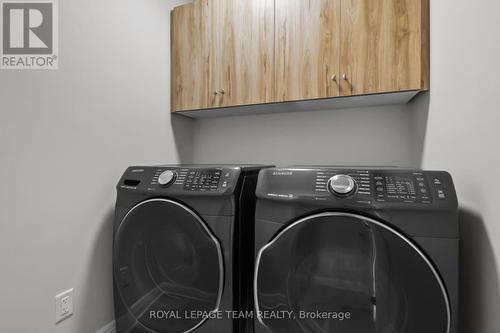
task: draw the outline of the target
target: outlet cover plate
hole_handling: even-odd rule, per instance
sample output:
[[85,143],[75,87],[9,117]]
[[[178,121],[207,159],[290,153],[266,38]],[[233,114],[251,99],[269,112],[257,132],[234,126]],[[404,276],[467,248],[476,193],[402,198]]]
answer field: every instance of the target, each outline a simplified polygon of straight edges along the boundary
[[73,288],[59,294],[55,296],[55,322],[56,324],[69,317],[73,314],[73,294],[74,290]]

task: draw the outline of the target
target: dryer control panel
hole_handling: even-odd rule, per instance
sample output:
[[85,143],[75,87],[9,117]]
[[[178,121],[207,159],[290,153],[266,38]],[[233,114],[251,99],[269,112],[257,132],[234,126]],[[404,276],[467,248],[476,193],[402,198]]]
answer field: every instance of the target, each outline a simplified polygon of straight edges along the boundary
[[325,201],[329,203],[336,202],[340,204],[356,202],[363,204],[408,204],[427,205],[454,204],[456,197],[451,177],[447,172],[398,169],[353,169],[347,168],[317,167],[305,168],[297,167],[282,169],[275,168],[261,171],[257,193],[259,198],[290,200],[313,200],[317,202]]
[[[327,192],[331,187],[332,180],[340,175],[349,177],[354,180],[356,186],[352,194],[362,197],[369,197],[378,202],[383,202],[432,203],[432,198],[428,184],[428,181],[422,172],[397,172],[358,170],[326,170],[322,171],[316,171],[316,176],[315,189],[317,193]],[[445,195],[443,190],[442,196],[444,200]]]
[[432,198],[427,180],[422,173],[413,173],[407,174],[403,173],[399,174],[390,174],[374,173],[372,179],[375,196],[375,200],[379,202],[387,201],[396,202],[407,202],[432,203]]

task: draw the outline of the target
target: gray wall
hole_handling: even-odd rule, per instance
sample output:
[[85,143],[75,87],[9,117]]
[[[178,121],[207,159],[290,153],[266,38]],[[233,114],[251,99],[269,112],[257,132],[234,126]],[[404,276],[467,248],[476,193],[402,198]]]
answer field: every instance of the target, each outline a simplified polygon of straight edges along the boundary
[[415,146],[413,139],[413,119],[410,105],[384,107],[288,113],[195,120],[194,125],[193,142],[194,162],[201,163],[221,162],[228,163],[273,163],[279,165],[312,164],[399,166],[411,166],[418,162],[414,156]]
[[500,182],[500,130],[500,114],[498,103],[500,84],[500,2],[493,0],[470,1],[466,0],[431,0],[431,92],[418,98],[414,103],[402,107],[376,108],[261,116],[238,117],[195,121],[193,141],[194,161],[199,162],[270,162],[282,165],[296,164],[389,165],[397,165],[449,170],[453,174],[461,204],[460,220],[462,233],[462,324],[466,333],[498,333],[500,300],[499,279],[500,251],[500,213],[498,209]]
[[[60,1],[60,69],[56,71],[0,71],[0,173],[2,177],[0,188],[0,332],[75,333],[93,333],[112,320],[111,232],[116,181],[129,164],[177,162],[189,153],[190,139],[189,124],[183,119],[175,119],[175,134],[173,130],[169,112],[169,13],[173,1],[153,0],[144,1],[126,0]],[[54,295],[71,287],[75,287],[74,316],[54,327]]]

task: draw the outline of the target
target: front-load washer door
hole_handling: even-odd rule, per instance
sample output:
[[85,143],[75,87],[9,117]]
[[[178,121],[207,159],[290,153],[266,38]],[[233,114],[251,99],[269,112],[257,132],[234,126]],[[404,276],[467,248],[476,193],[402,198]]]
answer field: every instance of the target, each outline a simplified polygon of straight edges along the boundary
[[170,333],[190,332],[200,326],[219,307],[223,285],[223,260],[220,244],[204,222],[189,208],[174,201],[163,199],[152,199],[139,204],[129,211],[119,226],[114,241],[114,276],[120,296],[135,324],[143,326],[153,332]]
[[257,319],[275,333],[448,333],[450,328],[450,313],[448,297],[441,279],[434,267],[418,247],[400,233],[375,220],[358,215],[343,213],[321,213],[300,220],[290,225],[258,252],[254,284]]

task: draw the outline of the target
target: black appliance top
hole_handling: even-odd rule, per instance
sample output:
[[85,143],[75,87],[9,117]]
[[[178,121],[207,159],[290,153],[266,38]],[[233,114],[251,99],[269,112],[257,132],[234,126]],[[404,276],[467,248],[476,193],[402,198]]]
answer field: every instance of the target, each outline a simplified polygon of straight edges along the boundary
[[191,168],[195,169],[206,168],[220,168],[235,169],[239,169],[243,171],[255,171],[264,168],[275,167],[272,165],[246,164],[167,164],[165,165],[158,165],[158,167],[163,167],[186,168]]

